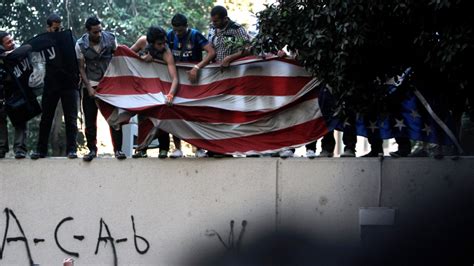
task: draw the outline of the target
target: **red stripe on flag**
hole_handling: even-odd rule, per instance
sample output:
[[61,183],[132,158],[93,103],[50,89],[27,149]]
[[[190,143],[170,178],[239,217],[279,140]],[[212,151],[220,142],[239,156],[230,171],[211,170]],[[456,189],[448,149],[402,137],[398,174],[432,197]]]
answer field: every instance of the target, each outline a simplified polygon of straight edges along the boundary
[[149,133],[154,127],[154,125],[152,121],[148,119],[144,119],[138,122],[138,130],[137,143],[140,144],[144,142]]
[[115,51],[114,54],[114,56],[126,56],[140,59],[139,58],[138,54],[136,53],[128,47],[124,45],[119,45]]
[[[265,95],[276,96],[287,96],[296,94],[312,79],[305,77],[266,77],[246,76],[244,77],[227,79],[203,85],[188,85],[180,84],[178,92],[176,96],[191,99],[199,99],[222,94],[235,95],[254,95],[261,96]],[[101,94],[120,95],[131,95],[163,92],[166,94],[170,89],[172,83],[163,81],[157,78],[142,78],[130,76],[120,76],[118,77],[104,77],[101,82],[97,92]]]
[[131,76],[119,76],[115,77],[104,77],[101,81],[96,92],[101,94],[118,95],[132,95],[154,93],[164,92],[162,93],[166,94],[170,89],[172,83],[163,81],[158,78],[143,78]]
[[186,139],[184,140],[198,147],[219,153],[231,153],[238,152],[243,153],[251,151],[261,152],[271,150],[277,150],[282,148],[311,142],[316,140],[325,135],[328,131],[324,118],[322,117],[295,126],[280,130],[261,134],[243,137],[216,140],[196,139]]
[[145,109],[140,111],[128,109],[131,111],[135,111],[145,116],[156,118],[161,120],[180,119],[193,122],[216,123],[246,123],[258,120],[264,117],[271,116],[300,104],[306,101],[314,99],[318,97],[317,91],[312,91],[299,99],[283,107],[268,112],[264,111],[241,112],[210,107],[202,107],[180,106],[176,105],[170,106],[163,105]]
[[113,112],[116,107],[105,102],[100,100],[95,101],[97,102],[99,109],[101,113],[104,117],[107,120]]

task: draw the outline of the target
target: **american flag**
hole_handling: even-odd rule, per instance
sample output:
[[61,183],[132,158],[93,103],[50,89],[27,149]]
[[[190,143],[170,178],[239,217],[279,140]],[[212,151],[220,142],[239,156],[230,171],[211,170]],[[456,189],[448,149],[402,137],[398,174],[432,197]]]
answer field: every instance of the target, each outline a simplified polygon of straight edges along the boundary
[[[417,89],[408,87],[398,92],[401,96],[396,97],[395,104],[391,102],[392,110],[387,114],[382,114],[377,110],[370,112],[365,115],[358,115],[355,124],[357,135],[367,137],[386,139],[400,137],[407,138],[411,140],[444,145],[454,145],[461,154],[463,151],[455,132],[452,114],[446,106],[439,105],[433,105],[434,100],[427,98]],[[412,73],[411,68],[407,68],[401,75],[397,77],[397,81],[393,78],[389,79],[384,85],[387,91],[394,93],[403,85]],[[340,121],[336,128],[342,131],[347,125],[351,126],[347,121]]]
[[[297,147],[318,139],[329,131],[320,107],[320,82],[314,78],[301,66],[292,60],[273,57],[264,59],[256,57],[247,57],[232,63],[229,68],[222,70],[218,64],[212,64],[200,70],[198,83],[192,84],[188,81],[186,73],[194,64],[184,63],[177,63],[180,84],[172,106],[167,106],[165,95],[170,91],[171,81],[166,64],[154,62],[150,63],[142,61],[135,53],[125,46],[119,46],[103,78],[98,86],[97,94],[100,110],[111,126],[116,126],[128,122],[133,115],[140,114],[149,118],[140,128],[140,134],[155,128],[159,128],[176,136],[198,147],[219,153],[234,154],[250,154],[275,152],[284,148]],[[143,136],[139,141],[144,142]]]

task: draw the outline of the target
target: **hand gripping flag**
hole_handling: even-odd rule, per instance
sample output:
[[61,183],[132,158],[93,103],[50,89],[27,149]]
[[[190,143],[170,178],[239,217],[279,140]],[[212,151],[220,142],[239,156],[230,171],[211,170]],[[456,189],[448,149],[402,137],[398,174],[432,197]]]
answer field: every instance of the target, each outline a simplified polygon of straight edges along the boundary
[[[216,152],[230,154],[249,154],[273,152],[286,148],[300,146],[318,139],[331,129],[322,111],[321,96],[326,90],[320,90],[320,82],[294,61],[275,57],[265,59],[254,57],[248,57],[232,63],[230,67],[222,71],[219,65],[212,64],[200,70],[198,83],[192,84],[188,81],[186,73],[194,64],[177,63],[180,84],[172,106],[166,105],[166,96],[170,90],[171,80],[165,63],[145,62],[126,46],[119,46],[97,90],[100,110],[110,125],[115,126],[128,122],[133,115],[138,114],[148,117],[148,126],[142,125],[140,131],[159,128],[176,136],[198,147]],[[140,142],[145,142],[143,137]]]

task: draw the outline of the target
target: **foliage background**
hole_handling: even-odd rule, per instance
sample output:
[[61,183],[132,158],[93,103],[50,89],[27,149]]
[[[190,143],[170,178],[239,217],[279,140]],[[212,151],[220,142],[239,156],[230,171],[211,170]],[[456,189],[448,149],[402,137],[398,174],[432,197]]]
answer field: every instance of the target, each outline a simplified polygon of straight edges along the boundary
[[317,77],[325,81],[332,89],[339,103],[340,114],[346,115],[350,112],[367,112],[369,107],[383,102],[384,93],[379,82],[400,73],[409,66],[415,70],[411,84],[427,93],[435,96],[456,111],[461,113],[467,96],[473,99],[473,76],[470,71],[473,67],[473,19],[472,13],[474,2],[467,0],[395,0],[391,1],[375,0],[280,0],[259,14],[260,32],[256,42],[263,50],[276,50],[287,45],[289,50],[298,54],[298,59]]

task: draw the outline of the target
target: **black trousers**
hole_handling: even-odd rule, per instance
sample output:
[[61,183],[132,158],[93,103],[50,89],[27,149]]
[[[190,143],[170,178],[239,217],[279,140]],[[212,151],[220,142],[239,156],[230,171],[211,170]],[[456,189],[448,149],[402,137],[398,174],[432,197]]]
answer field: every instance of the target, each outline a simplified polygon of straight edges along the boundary
[[[97,151],[97,123],[98,107],[94,98],[89,96],[87,89],[84,88],[83,93],[83,97],[82,104],[84,113],[85,127],[85,132],[87,144],[89,151]],[[122,130],[116,130],[111,127],[109,127],[111,135],[114,151],[122,151]]]
[[[322,150],[324,150],[329,152],[333,152],[335,147],[336,141],[334,137],[334,131],[331,131],[322,137],[321,142]],[[313,142],[305,145],[305,146],[307,150],[311,150],[316,151],[317,141],[315,141]]]
[[[8,131],[8,127],[7,115],[3,105],[0,108],[0,153],[7,153],[9,150]],[[25,152],[27,151],[26,143],[27,135],[27,124],[26,122],[15,127],[14,140],[13,148],[14,152],[22,151]],[[7,99],[13,95],[12,89],[11,89],[13,85],[10,83],[4,86],[0,92],[0,99]]]
[[170,138],[169,133],[164,131],[160,129],[159,128],[157,135],[158,133],[158,137],[159,145],[160,150],[164,150],[169,151],[170,147]]
[[[7,114],[3,109],[2,111],[0,106],[0,153],[6,153],[9,151],[8,130]],[[26,122],[21,125],[15,127],[14,140],[13,148],[14,152],[22,151],[25,152],[27,151],[26,143],[27,133],[27,126]]]
[[[162,130],[159,130],[158,132],[158,136],[159,146],[161,150],[165,150],[169,151],[170,147],[170,134]],[[182,140],[175,136],[173,136],[173,140],[175,144],[175,147],[180,149],[181,147],[179,143],[177,143],[181,141]]]
[[78,129],[77,128],[78,107],[79,95],[79,91],[76,89],[64,88],[66,89],[54,90],[44,90],[42,98],[42,112],[39,131],[39,136],[36,151],[47,155],[49,138],[57,104],[61,100],[64,115],[66,132],[66,152],[75,152],[77,149],[77,144],[76,142]]
[[[344,129],[343,135],[342,139],[345,146],[344,150],[349,149],[355,150],[355,148],[357,141],[357,136],[355,130]],[[333,152],[335,148],[336,142],[336,141],[334,137],[334,131],[330,131],[322,138],[321,143],[322,150],[324,150],[328,152]],[[316,151],[316,149],[317,141],[313,142],[305,145],[306,149]]]

